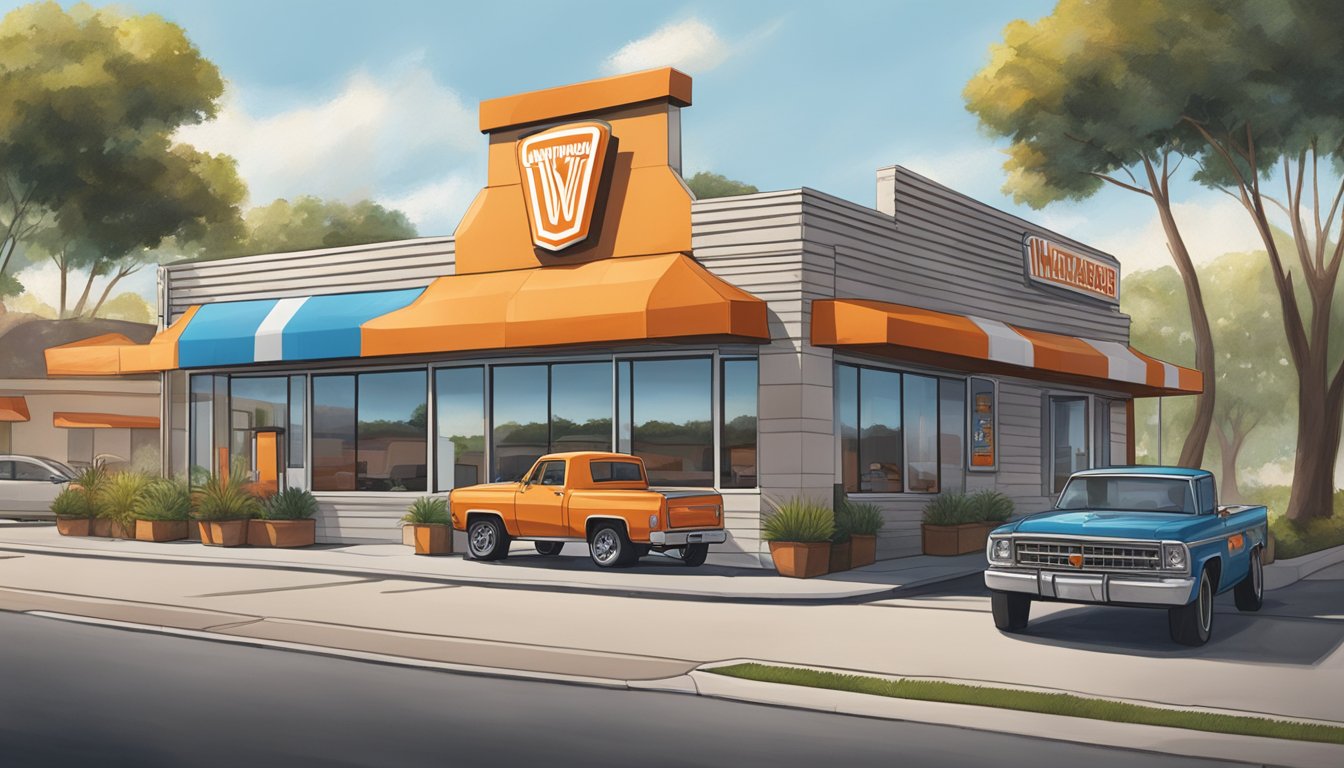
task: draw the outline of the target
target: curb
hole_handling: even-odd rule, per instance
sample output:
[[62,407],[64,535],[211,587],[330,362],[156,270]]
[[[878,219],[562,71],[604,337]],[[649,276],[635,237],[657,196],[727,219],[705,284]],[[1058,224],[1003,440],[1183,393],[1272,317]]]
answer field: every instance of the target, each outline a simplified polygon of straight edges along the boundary
[[1344,544],[1288,560],[1277,560],[1264,568],[1265,590],[1270,591],[1287,587],[1322,570],[1344,562]]
[[1260,765],[1290,765],[1305,768],[1336,768],[1344,763],[1344,746],[1339,745],[1197,731],[1174,727],[1124,723],[962,704],[922,701],[740,679],[716,674],[705,670],[731,662],[720,662],[693,670],[690,674],[701,696],[755,704],[896,721],[913,722],[1143,752]]

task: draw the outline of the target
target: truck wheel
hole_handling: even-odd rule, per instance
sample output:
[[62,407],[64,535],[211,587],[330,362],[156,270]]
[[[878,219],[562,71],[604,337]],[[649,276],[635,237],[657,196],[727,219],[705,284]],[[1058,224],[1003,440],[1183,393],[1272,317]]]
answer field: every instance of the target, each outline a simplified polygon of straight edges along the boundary
[[563,548],[563,542],[538,541],[534,544],[539,555],[550,557],[559,555]]
[[1248,612],[1258,611],[1262,607],[1263,601],[1263,571],[1262,552],[1260,547],[1256,547],[1251,553],[1249,571],[1247,575],[1234,589],[1235,604],[1239,611]]
[[486,561],[500,560],[507,556],[510,544],[509,537],[498,518],[491,516],[474,518],[467,526],[468,553],[472,559]]
[[629,539],[623,526],[612,523],[602,523],[595,527],[589,541],[590,555],[595,564],[603,568],[623,567],[633,562],[636,556],[634,546]]
[[1177,643],[1189,646],[1201,646],[1210,639],[1213,615],[1213,590],[1206,568],[1201,573],[1196,599],[1187,605],[1168,608],[1169,628],[1171,639]]
[[703,543],[699,544],[689,544],[681,549],[681,558],[685,565],[692,567],[699,567],[705,563],[709,550],[709,545]]
[[1028,626],[1031,604],[1031,598],[1024,594],[994,591],[991,595],[991,604],[993,617],[996,628],[1005,632],[1020,632]]

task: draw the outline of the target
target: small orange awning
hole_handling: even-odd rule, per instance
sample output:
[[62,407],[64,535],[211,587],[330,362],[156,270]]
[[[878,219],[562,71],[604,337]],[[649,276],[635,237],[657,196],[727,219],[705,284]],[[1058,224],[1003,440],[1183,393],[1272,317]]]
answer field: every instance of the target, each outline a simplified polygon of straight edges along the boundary
[[1119,342],[1093,340],[1020,328],[999,321],[940,312],[885,302],[855,299],[813,300],[811,336],[814,345],[855,351],[965,371],[1001,374],[1113,388],[1138,396],[1188,395],[1202,392],[1203,379],[1199,371],[1160,361]]
[[98,413],[56,412],[53,416],[53,426],[60,428],[119,428],[142,429],[157,429],[161,426],[159,417],[153,416],[134,416],[115,414]]
[[570,266],[549,266],[524,270],[439,277],[413,304],[362,324],[362,357],[394,355],[703,337],[761,342],[770,339],[765,302],[715,276],[683,253],[608,259]]
[[111,376],[127,374],[160,372],[177,368],[178,338],[186,328],[192,317],[199,308],[194,305],[169,327],[158,333],[146,344],[137,344],[122,334],[106,334],[46,349],[45,354],[48,374],[52,376]]
[[0,397],[0,422],[24,422],[29,421],[30,415],[25,398],[21,396]]

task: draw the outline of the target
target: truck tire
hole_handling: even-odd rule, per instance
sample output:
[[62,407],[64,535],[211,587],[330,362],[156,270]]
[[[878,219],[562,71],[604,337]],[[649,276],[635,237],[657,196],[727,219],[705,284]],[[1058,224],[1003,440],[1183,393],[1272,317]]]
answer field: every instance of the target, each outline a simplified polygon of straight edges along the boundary
[[1244,612],[1254,612],[1260,610],[1263,604],[1263,572],[1262,551],[1260,547],[1256,547],[1250,554],[1250,565],[1248,574],[1234,589],[1234,596],[1237,609]]
[[467,527],[468,554],[471,559],[485,561],[501,560],[507,556],[510,545],[510,539],[499,518],[492,516],[483,516],[472,519]]
[[595,526],[589,539],[590,556],[595,564],[603,568],[623,567],[633,563],[637,556],[633,545],[626,533],[624,526],[613,522],[601,522]]
[[682,548],[682,560],[684,564],[690,567],[699,567],[705,563],[709,550],[709,544],[689,544]]
[[1020,632],[1026,628],[1029,622],[1031,603],[1030,597],[1025,594],[995,591],[990,594],[993,618],[996,628],[1005,632]]
[[542,541],[538,541],[534,544],[539,555],[550,557],[559,555],[563,548],[563,542]]
[[1171,639],[1177,643],[1189,646],[1202,646],[1208,641],[1211,635],[1213,616],[1213,589],[1206,566],[1201,572],[1196,599],[1187,605],[1168,608],[1169,628]]

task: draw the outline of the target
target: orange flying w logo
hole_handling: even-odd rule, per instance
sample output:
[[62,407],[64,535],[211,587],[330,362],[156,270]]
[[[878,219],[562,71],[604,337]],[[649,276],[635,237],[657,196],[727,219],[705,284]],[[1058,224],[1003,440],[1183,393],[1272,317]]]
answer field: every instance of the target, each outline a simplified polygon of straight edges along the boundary
[[518,158],[534,244],[547,250],[558,251],[582,241],[588,236],[610,138],[610,127],[605,123],[594,121],[557,126],[528,136],[518,143]]

